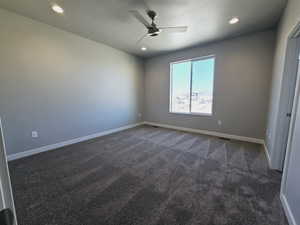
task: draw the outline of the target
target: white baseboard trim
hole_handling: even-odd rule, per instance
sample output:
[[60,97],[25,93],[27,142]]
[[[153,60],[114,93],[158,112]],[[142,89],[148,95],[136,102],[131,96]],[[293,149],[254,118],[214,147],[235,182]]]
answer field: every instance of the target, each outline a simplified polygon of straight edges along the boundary
[[281,201],[285,212],[285,214],[287,218],[290,225],[297,225],[297,223],[295,219],[295,217],[294,217],[289,205],[287,200],[284,194],[281,193],[280,196]]
[[37,148],[25,151],[19,153],[11,154],[7,156],[8,161],[10,161],[30,156],[36,154],[52,150],[63,147],[69,145],[81,142],[92,139],[110,134],[128,129],[143,125],[143,122],[139,123],[138,123],[125,126],[113,129],[112,129],[97,133],[69,140],[53,144],[44,146]]
[[145,124],[148,125],[155,126],[172,129],[190,132],[219,137],[226,138],[243,141],[261,144],[264,145],[269,164],[270,166],[270,159],[265,144],[264,140],[260,139],[234,135],[211,131],[196,129],[182,127],[165,124],[158,123],[146,121],[144,122],[138,123],[121,127],[120,128],[112,129],[105,131],[93,134],[86,136],[73,139],[57,143],[50,145],[48,145],[33,149],[14,154],[7,155],[8,161],[10,161],[18,159],[40,153],[52,150],[69,145],[81,142],[95,138],[103,136],[117,132],[128,129]]
[[271,159],[268,149],[264,140],[263,147],[268,163],[270,169],[274,169],[272,166]]
[[243,141],[249,142],[253,143],[264,144],[264,140],[262,139],[253,138],[241,136],[234,135],[228,134],[212,131],[203,130],[197,129],[188,128],[176,126],[165,124],[158,123],[145,121],[144,124],[148,125],[161,127],[184,131],[202,134],[206,135],[215,136],[219,137],[226,138]]

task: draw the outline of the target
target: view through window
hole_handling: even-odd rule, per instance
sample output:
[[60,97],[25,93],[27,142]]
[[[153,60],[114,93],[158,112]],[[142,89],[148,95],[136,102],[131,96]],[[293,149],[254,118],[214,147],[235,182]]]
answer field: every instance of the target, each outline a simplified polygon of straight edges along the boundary
[[209,57],[207,58],[187,61],[175,63],[172,63],[171,65],[170,100],[170,111],[176,113],[204,114],[212,115],[213,92],[214,70],[215,57]]

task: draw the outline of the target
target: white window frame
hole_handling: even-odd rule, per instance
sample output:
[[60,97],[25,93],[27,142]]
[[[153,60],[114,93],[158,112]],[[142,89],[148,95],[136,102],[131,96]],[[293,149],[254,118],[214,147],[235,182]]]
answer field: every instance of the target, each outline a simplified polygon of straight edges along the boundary
[[[214,103],[215,95],[214,91],[215,83],[215,79],[216,71],[215,73],[216,65],[216,56],[214,55],[209,55],[207,56],[198,57],[184,60],[177,61],[171,62],[170,61],[169,72],[169,113],[174,114],[185,115],[204,116],[213,116],[214,114]],[[174,64],[176,64],[186,62],[190,62],[208,59],[209,59],[213,58],[214,60],[213,82],[212,93],[212,112],[210,113],[195,113],[191,112],[191,107],[192,107],[191,103],[192,99],[190,95],[190,109],[188,113],[182,112],[172,112],[172,88],[173,88],[172,84],[172,80],[173,74],[172,76],[173,71],[172,69]],[[190,92],[191,94],[192,92],[192,81],[193,73],[192,69],[191,69]]]

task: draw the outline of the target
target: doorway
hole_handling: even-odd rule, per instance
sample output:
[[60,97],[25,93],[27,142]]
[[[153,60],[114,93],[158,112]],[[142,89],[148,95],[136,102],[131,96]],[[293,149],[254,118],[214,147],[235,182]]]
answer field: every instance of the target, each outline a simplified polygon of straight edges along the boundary
[[294,104],[294,97],[296,93],[299,62],[300,44],[300,29],[299,32],[294,32],[290,37],[288,41],[287,48],[285,63],[283,80],[282,81],[282,86],[279,109],[279,118],[277,126],[277,131],[276,138],[274,146],[274,155],[272,155],[273,164],[275,169],[282,171],[284,166],[286,152],[288,141],[289,132],[291,123],[291,117]]
[[300,32],[300,23],[295,29],[294,36],[291,36],[289,43],[294,42],[296,43],[295,48],[296,46],[295,53],[296,58],[289,58],[288,59],[289,55],[287,55],[286,61],[293,60],[293,62],[287,62],[286,65],[291,65],[288,63],[292,63],[292,70],[288,71],[291,76],[295,73],[294,75],[296,79],[293,85],[291,83],[291,88],[294,87],[293,93],[292,104],[291,116],[289,120],[286,141],[284,151],[283,159],[284,165],[283,173],[281,185],[281,189],[280,198],[288,220],[290,224],[300,224],[300,212],[299,208],[300,200],[299,190],[300,186],[299,177],[299,168],[300,155],[299,148],[300,144],[299,140],[300,134],[300,79],[300,56],[299,52]]
[[1,119],[0,117],[0,224],[7,225],[17,225],[17,223],[14,203],[9,173],[7,162],[7,159],[5,149],[5,145],[2,126]]

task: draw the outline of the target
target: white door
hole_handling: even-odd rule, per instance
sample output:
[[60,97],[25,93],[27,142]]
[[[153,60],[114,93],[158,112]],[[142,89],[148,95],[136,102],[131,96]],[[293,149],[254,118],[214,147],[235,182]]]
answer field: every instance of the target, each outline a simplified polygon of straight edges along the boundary
[[291,112],[292,112],[295,93],[297,76],[298,66],[298,59],[300,48],[300,38],[292,38],[288,41],[287,50],[285,64],[284,76],[282,82],[282,92],[280,100],[279,112],[279,119],[276,131],[276,138],[273,149],[272,158],[273,164],[272,162],[274,168],[279,170],[283,170],[284,163],[287,145],[290,126],[291,116]]
[[292,40],[295,42],[296,47],[292,46],[294,48],[293,51],[296,52],[290,56],[294,58],[289,58],[287,59],[292,61],[294,65],[290,65],[292,68],[290,73],[288,73],[288,80],[287,85],[288,87],[286,91],[286,111],[284,112],[286,115],[284,128],[283,143],[283,153],[284,153],[282,157],[283,159],[282,164],[282,168],[283,170],[286,151],[288,140],[288,136],[290,128],[291,117],[293,108],[296,86],[298,70],[298,60],[295,60],[297,54],[297,59],[299,56],[299,50],[300,38]]
[[299,179],[300,169],[300,133],[300,60],[299,63],[298,78],[297,83],[298,85],[296,91],[297,95],[295,96],[294,105],[295,106],[292,113],[291,126],[289,136],[288,146],[283,174],[281,190],[281,199],[288,219],[291,224],[296,225],[300,225],[300,183]]
[[16,216],[13,198],[10,180],[5,149],[5,145],[2,126],[1,117],[0,120],[0,224],[7,225],[17,225]]

